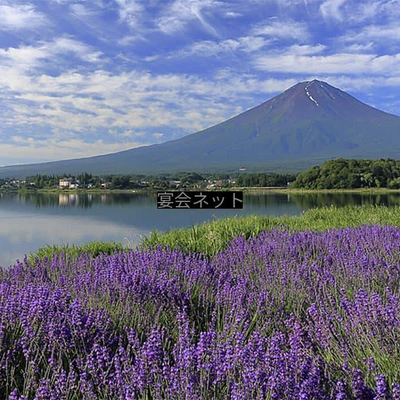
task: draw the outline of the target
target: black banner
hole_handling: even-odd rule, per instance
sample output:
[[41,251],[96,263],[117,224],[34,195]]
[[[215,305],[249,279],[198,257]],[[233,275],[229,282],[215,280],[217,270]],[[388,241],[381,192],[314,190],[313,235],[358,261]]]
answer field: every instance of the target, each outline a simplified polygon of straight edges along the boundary
[[243,191],[163,191],[165,192],[157,191],[157,208],[160,209],[243,209]]

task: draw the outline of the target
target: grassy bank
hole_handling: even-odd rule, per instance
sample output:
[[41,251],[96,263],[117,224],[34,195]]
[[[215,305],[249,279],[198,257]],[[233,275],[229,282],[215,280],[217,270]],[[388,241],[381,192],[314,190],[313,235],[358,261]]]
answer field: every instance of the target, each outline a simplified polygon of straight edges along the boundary
[[33,253],[28,256],[28,261],[34,264],[36,257],[40,260],[46,258],[50,259],[54,256],[59,256],[62,254],[75,258],[82,254],[88,253],[92,258],[96,257],[101,254],[106,254],[111,255],[118,251],[122,251],[126,248],[122,244],[114,242],[108,242],[94,241],[81,245],[50,245],[40,248],[37,252]]
[[154,232],[142,241],[145,246],[152,245],[166,245],[172,248],[176,246],[181,250],[187,252],[199,252],[208,256],[213,255],[226,248],[230,241],[236,237],[242,236],[246,238],[257,236],[260,232],[274,228],[278,228],[292,231],[321,231],[335,228],[354,227],[365,224],[370,224],[400,226],[400,207],[368,206],[350,206],[341,208],[327,207],[309,210],[298,216],[268,217],[254,215],[245,217],[223,219],[165,233]]
[[[168,232],[152,232],[148,237],[144,238],[141,247],[161,245],[173,248],[178,247],[180,251],[201,253],[207,256],[212,256],[225,249],[231,240],[242,235],[244,238],[255,237],[264,231],[276,228],[292,231],[321,231],[335,228],[354,227],[366,224],[400,226],[400,207],[368,206],[349,206],[347,207],[327,207],[309,210],[297,216],[268,217],[256,215],[228,218],[205,223],[188,228],[179,229]],[[46,246],[28,257],[32,261],[36,256],[40,259],[64,252],[75,257],[80,254],[87,252],[95,256],[101,253],[110,254],[127,248],[121,244],[110,242],[92,242],[82,246],[75,245],[71,246]]]

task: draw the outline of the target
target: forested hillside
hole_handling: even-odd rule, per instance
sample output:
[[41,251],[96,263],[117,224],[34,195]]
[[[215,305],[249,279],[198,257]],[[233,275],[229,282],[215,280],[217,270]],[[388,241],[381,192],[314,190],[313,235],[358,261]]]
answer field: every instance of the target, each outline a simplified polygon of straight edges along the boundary
[[346,159],[338,159],[325,162],[322,166],[316,166],[298,175],[292,187],[310,189],[332,189],[379,188],[400,189],[400,161],[391,159],[368,160]]

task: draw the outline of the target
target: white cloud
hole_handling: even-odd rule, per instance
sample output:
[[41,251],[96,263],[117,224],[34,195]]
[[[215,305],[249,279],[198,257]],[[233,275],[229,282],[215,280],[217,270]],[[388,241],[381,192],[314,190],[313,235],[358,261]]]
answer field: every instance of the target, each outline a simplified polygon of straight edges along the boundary
[[95,63],[99,61],[102,54],[102,52],[93,50],[91,47],[81,42],[72,39],[67,37],[61,37],[46,45],[44,47],[48,49],[50,53],[55,54],[64,53],[72,53],[79,57],[81,60],[86,61],[91,63]]
[[258,93],[267,94],[278,93],[283,91],[294,85],[298,82],[295,78],[283,79],[273,79],[275,78],[260,79],[253,75],[235,74],[235,72],[230,69],[221,69],[215,77],[218,82],[226,82],[226,85],[231,87],[231,93],[227,93],[224,95],[232,96],[249,93],[257,94]]
[[44,59],[48,58],[49,54],[43,46],[38,47],[28,46],[23,46],[16,48],[0,49],[0,58],[3,65],[15,66],[17,70],[20,69],[28,69],[38,67]]
[[90,143],[78,138],[68,139],[63,139],[51,137],[45,140],[40,140],[32,138],[27,138],[19,136],[12,136],[11,142],[5,143],[0,140],[0,154],[5,155],[10,159],[28,159],[32,162],[45,160],[48,161],[64,159],[78,158],[87,157],[115,152],[137,147],[142,146],[147,143],[136,142],[108,143],[100,140]]
[[129,46],[136,42],[146,40],[142,35],[138,34],[139,35],[129,35],[125,36],[118,40],[118,44],[122,46]]
[[66,4],[71,1],[69,0],[49,0],[51,4],[52,3],[56,3],[62,5]]
[[119,8],[119,12],[120,20],[125,22],[132,28],[139,28],[140,24],[141,15],[144,9],[143,5],[139,1],[135,0],[115,0]]
[[168,7],[162,16],[156,20],[156,24],[161,31],[167,34],[173,34],[180,31],[185,28],[188,23],[192,21],[199,21],[203,28],[214,36],[219,36],[217,31],[207,20],[203,14],[203,11],[217,8],[222,4],[220,1],[214,0],[174,0],[172,4]]
[[355,43],[348,45],[345,44],[344,47],[345,51],[348,52],[360,53],[363,52],[371,53],[375,46],[373,42],[369,42],[364,44],[356,43]]
[[374,54],[362,54],[341,53],[325,56],[316,56],[294,55],[287,54],[270,56],[262,56],[255,59],[255,66],[257,69],[271,72],[302,73],[335,74],[361,74],[384,75],[392,76],[400,74],[400,54],[379,56]]
[[[346,91],[356,91],[363,92],[371,90],[369,89],[386,88],[393,88],[400,87],[400,76],[388,77],[377,76],[371,75],[366,75],[361,77],[353,76],[337,75],[339,76],[331,75],[330,76],[324,75],[319,75],[318,78],[323,81],[328,81],[332,85],[340,88]],[[315,75],[309,78],[314,79]]]
[[266,39],[262,37],[247,36],[238,38],[240,49],[244,51],[249,53],[256,52],[260,50],[265,47],[271,43],[271,40]]
[[48,22],[45,15],[35,10],[34,6],[30,4],[26,5],[20,5],[10,3],[12,4],[0,4],[0,30],[33,30],[38,28],[44,25]]
[[90,17],[97,15],[97,12],[90,9],[86,6],[84,4],[80,4],[74,3],[76,4],[71,4],[69,8],[72,14],[77,17],[84,20]]
[[371,40],[385,44],[389,41],[396,41],[396,42],[400,40],[400,27],[397,22],[392,24],[380,25],[371,25],[366,27],[362,29],[358,32],[350,32],[345,36],[343,38],[344,41],[349,42],[359,42],[364,43]]
[[340,8],[342,7],[342,5],[348,0],[327,0],[323,2],[323,3],[320,7],[320,11],[324,18],[329,19],[331,19],[342,20],[342,16]]
[[303,41],[307,40],[310,36],[307,25],[303,23],[294,21],[285,21],[271,20],[262,24],[261,24],[254,29],[253,32],[254,35],[265,36],[273,38],[284,39],[292,39],[296,40]]
[[[271,41],[259,36],[245,36],[239,38],[216,41],[207,40],[193,43],[192,45],[168,56],[168,58],[175,58],[190,57],[194,55],[200,57],[208,57],[217,55],[223,53],[232,53],[239,52],[252,53],[257,52],[271,43]],[[147,61],[153,61],[159,57],[158,55],[147,58]]]
[[190,56],[195,55],[202,57],[206,57],[216,55],[220,53],[236,51],[240,45],[238,41],[233,39],[230,39],[219,42],[211,41],[205,41],[197,42],[188,48],[181,51],[175,54],[174,57]]
[[294,6],[301,4],[307,3],[311,1],[321,1],[319,0],[249,0],[251,3],[256,4],[265,5],[273,3],[275,3],[278,5],[283,7]]
[[50,42],[42,42],[36,46],[21,46],[17,48],[11,47],[7,49],[0,49],[0,59],[4,65],[5,65],[15,68],[16,71],[27,70],[37,69],[46,61],[55,61],[60,55],[64,55],[72,54],[77,57],[86,62],[95,63],[99,62],[102,53],[93,49],[89,46],[85,44],[67,37],[62,37]]
[[397,22],[396,20],[400,12],[400,4],[399,0],[373,0],[375,1],[363,2],[358,2],[350,3],[349,8],[350,12],[347,13],[347,19],[351,21],[355,21],[359,22],[374,19],[372,20],[377,20],[380,16],[384,20],[392,21]]
[[362,3],[360,4],[356,18],[360,19],[358,20],[363,20],[371,18],[378,14],[379,12],[380,7],[382,7],[382,2],[380,1],[375,0],[374,2],[370,2]]
[[230,18],[237,18],[241,16],[241,14],[237,12],[232,11],[228,11],[225,13],[225,17]]
[[325,50],[327,46],[320,44],[314,46],[312,45],[300,45],[297,44],[290,46],[287,50],[288,53],[296,55],[310,55],[319,53]]

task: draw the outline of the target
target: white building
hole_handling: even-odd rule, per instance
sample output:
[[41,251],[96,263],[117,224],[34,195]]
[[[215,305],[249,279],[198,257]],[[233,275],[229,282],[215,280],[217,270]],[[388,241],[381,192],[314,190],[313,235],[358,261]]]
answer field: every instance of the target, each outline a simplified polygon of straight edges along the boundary
[[73,178],[63,178],[59,180],[59,187],[62,188],[74,189],[79,187],[79,182],[78,182]]

